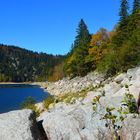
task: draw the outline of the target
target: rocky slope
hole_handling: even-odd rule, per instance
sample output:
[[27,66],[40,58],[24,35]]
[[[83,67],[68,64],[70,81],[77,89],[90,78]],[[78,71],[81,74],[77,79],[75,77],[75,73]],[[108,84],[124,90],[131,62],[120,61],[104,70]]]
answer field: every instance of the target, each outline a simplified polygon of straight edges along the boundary
[[[76,94],[85,88],[87,91],[86,97],[82,99],[76,99],[76,102],[72,103],[73,104],[59,103],[55,104],[55,108],[52,109],[48,112],[42,113],[38,119],[43,121],[43,126],[46,133],[50,140],[57,140],[61,139],[68,140],[101,140],[105,139],[108,140],[112,138],[109,131],[105,126],[105,120],[100,120],[101,116],[93,111],[92,106],[93,108],[92,102],[93,98],[103,93],[106,95],[100,98],[100,103],[102,107],[113,107],[118,108],[122,106],[122,101],[125,95],[128,90],[134,97],[137,102],[139,98],[140,88],[140,66],[129,70],[125,73],[121,73],[114,77],[106,79],[103,74],[101,75],[95,73],[91,73],[83,78],[77,77],[71,80],[65,79],[59,81],[55,83],[47,83],[47,91],[54,95],[58,95],[75,93]],[[127,118],[122,129],[121,139],[124,140],[140,139],[138,125],[140,118],[136,118],[128,117],[128,121]],[[131,119],[134,125],[131,125],[129,119]]]
[[[21,118],[15,117],[20,115],[18,115],[17,111],[13,112],[5,113],[4,118],[2,113],[0,116],[0,140],[10,140],[4,136],[7,134],[14,140],[16,140],[18,136],[20,140],[25,139],[30,140],[40,139],[57,140],[112,140],[112,135],[109,129],[105,125],[107,120],[101,119],[103,114],[104,114],[107,107],[113,107],[117,108],[122,107],[122,100],[124,99],[125,93],[129,91],[134,97],[136,102],[139,100],[140,86],[140,66],[129,70],[125,73],[121,73],[114,77],[106,79],[103,74],[91,73],[83,78],[77,77],[73,79],[64,79],[54,83],[45,83],[41,86],[44,86],[48,92],[59,97],[65,94],[65,100],[57,100],[60,101],[56,103],[52,106],[51,104],[48,111],[43,111],[37,119],[37,122],[42,126],[41,129],[35,128],[36,132],[32,133],[34,130],[29,127],[33,125],[37,125],[32,122],[32,119],[28,119],[30,112],[28,116],[23,110],[23,114]],[[122,128],[119,133],[121,140],[140,140],[140,131],[139,126],[140,120],[140,116],[138,115],[134,118],[131,114],[127,114],[124,122],[119,124]],[[102,94],[106,96],[100,96],[100,103],[98,109],[99,113],[93,110],[93,106],[92,101],[94,97],[97,97]],[[69,103],[64,101],[71,95],[74,96]],[[22,131],[22,126],[25,122],[29,122],[29,125],[25,125]],[[83,97],[79,96],[82,91],[86,94]],[[16,127],[13,131],[16,133],[11,132],[12,127]],[[11,117],[11,114],[15,114],[14,117]],[[10,126],[5,122],[9,122]],[[43,108],[43,104],[42,105],[38,104]],[[11,123],[13,121],[17,124]],[[29,135],[25,137],[24,135]],[[118,113],[114,111],[114,113]]]
[[[89,96],[93,95],[93,96],[99,92],[105,92],[106,97],[122,97],[126,93],[125,86],[128,86],[130,93],[134,95],[135,99],[137,100],[139,95],[140,89],[140,66],[132,69],[130,69],[125,73],[118,74],[117,76],[110,78],[108,78],[106,79],[104,74],[92,73],[91,73],[84,77],[77,77],[73,79],[70,80],[67,78],[60,80],[54,83],[51,83],[47,82],[42,84],[41,86],[45,88],[50,94],[60,96],[58,95],[66,94],[75,93],[79,92],[83,90],[87,90],[89,89],[90,93],[89,91],[87,98],[86,96],[85,101],[88,97]],[[91,88],[91,92],[90,90]],[[92,99],[91,97],[90,99]]]

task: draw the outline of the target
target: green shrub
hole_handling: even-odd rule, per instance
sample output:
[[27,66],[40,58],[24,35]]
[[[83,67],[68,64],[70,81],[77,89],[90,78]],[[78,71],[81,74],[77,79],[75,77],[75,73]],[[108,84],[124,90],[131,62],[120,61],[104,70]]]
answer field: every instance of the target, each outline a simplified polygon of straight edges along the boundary
[[[119,132],[122,126],[121,126],[120,122],[122,122],[126,119],[126,115],[130,113],[132,113],[135,118],[137,113],[138,115],[138,108],[135,100],[132,94],[129,93],[129,90],[127,85],[126,88],[128,91],[128,93],[126,93],[122,102],[122,107],[118,108],[119,109],[112,107],[105,107],[100,104],[100,98],[104,96],[104,94],[100,95],[94,97],[92,103],[93,107],[93,111],[94,110],[96,114],[100,114],[101,116],[100,120],[104,120],[106,121],[105,125],[110,131],[112,135],[112,139],[119,140]],[[100,111],[101,107],[104,111],[105,109],[105,113],[102,113],[102,115]],[[114,112],[118,111],[117,112],[117,113]]]
[[137,104],[133,95],[129,93],[125,93],[125,96],[122,102],[124,107],[125,105],[126,107],[126,111],[124,112],[133,113],[139,114],[138,113],[138,109]]
[[51,95],[49,96],[43,101],[44,107],[48,110],[49,109],[49,105],[55,102],[55,97]]
[[128,90],[129,87],[126,83],[125,88],[127,88]]
[[21,107],[22,108],[32,108],[33,105],[34,107],[35,101],[32,97],[28,96],[30,97],[28,97],[22,102]]
[[30,96],[26,98],[21,104],[21,108],[24,109],[30,109],[34,111],[37,117],[38,117],[40,113],[39,112],[36,108],[35,103],[35,99],[34,101],[33,97],[30,97]]
[[[121,126],[117,123],[121,121],[121,123],[124,119],[124,118],[121,114],[121,113],[120,109],[119,112],[117,109],[118,114],[117,116],[114,112],[116,109],[117,108],[111,107],[106,106],[108,107],[106,107],[102,106],[101,108],[100,99],[100,98],[104,96],[104,94],[100,94],[102,95],[95,96],[93,99],[93,103],[92,101],[93,106],[93,110],[94,110],[96,114],[100,114],[101,116],[100,120],[101,118],[101,120],[105,120],[105,128],[106,126],[109,130],[111,134],[113,140],[119,140],[119,133],[118,133],[121,128]],[[101,109],[102,109],[106,112],[102,113],[101,113]]]

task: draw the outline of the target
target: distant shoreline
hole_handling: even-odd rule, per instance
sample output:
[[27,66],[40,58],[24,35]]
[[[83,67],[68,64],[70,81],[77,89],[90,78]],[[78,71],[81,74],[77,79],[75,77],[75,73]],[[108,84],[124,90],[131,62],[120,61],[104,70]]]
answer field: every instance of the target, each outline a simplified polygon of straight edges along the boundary
[[39,87],[44,89],[45,91],[45,88],[42,83],[46,83],[44,82],[0,82],[0,85],[17,85],[15,84],[22,85],[27,85],[25,84],[34,86],[36,85],[39,86]]
[[0,85],[14,85],[12,86],[17,85],[27,85],[34,86],[38,86],[44,90],[46,92],[47,92],[46,87],[47,86],[43,86],[45,85],[43,84],[47,82],[0,82]]
[[6,84],[4,85],[9,84],[9,85],[12,84],[10,85],[21,84],[22,85],[23,84],[36,85],[38,85],[33,83],[35,82],[0,82],[0,85],[2,85]]

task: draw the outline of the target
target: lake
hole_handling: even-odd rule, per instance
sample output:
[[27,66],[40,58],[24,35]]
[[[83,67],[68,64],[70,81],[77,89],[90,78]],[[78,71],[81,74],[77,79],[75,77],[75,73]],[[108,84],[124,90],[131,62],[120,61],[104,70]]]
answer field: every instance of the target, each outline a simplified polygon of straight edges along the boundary
[[32,97],[34,97],[32,98],[36,100],[36,102],[40,102],[49,95],[48,93],[43,90],[43,89],[38,86],[34,85],[22,84],[0,84],[0,113],[2,113],[14,110],[20,109],[21,105],[21,104],[26,98],[30,96]]

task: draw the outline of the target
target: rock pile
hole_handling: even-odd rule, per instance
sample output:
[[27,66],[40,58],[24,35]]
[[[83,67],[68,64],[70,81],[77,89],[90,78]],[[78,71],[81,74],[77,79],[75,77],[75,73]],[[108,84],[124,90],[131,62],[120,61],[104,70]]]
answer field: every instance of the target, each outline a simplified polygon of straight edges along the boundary
[[91,73],[84,77],[76,77],[72,79],[66,78],[65,78],[54,83],[47,83],[47,90],[50,94],[57,95],[70,93],[74,93],[82,91],[82,90],[87,88],[94,87],[92,88],[98,87],[105,78],[104,79],[104,74],[99,74],[95,72],[93,73]]

